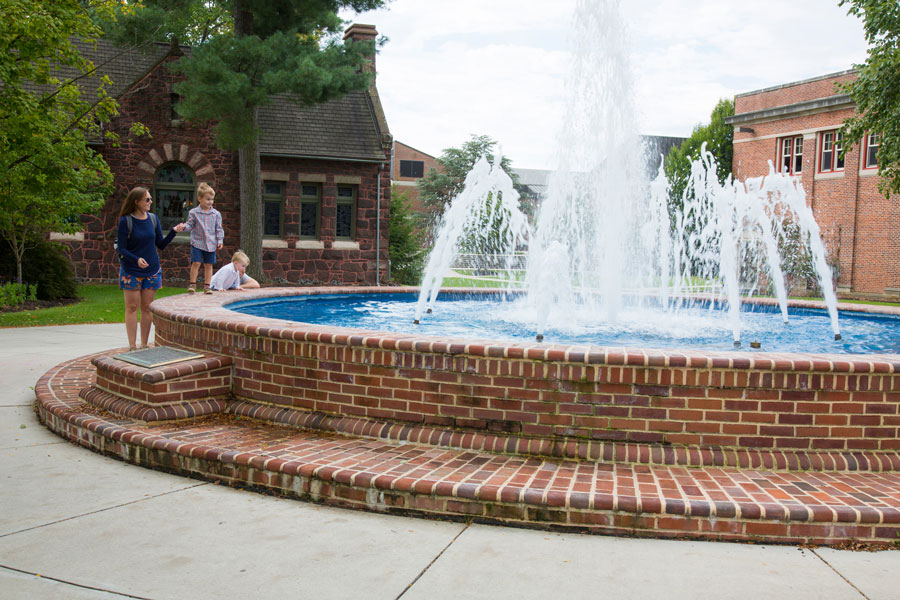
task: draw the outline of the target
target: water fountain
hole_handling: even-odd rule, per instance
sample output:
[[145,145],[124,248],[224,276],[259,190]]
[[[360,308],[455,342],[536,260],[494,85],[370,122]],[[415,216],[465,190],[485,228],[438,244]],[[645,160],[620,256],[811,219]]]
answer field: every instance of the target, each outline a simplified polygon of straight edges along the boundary
[[509,274],[514,250],[525,243],[531,231],[526,218],[520,211],[518,205],[518,195],[509,176],[501,167],[502,155],[498,154],[492,166],[485,157],[481,157],[467,176],[462,191],[453,200],[441,220],[435,245],[428,257],[414,320],[417,324],[424,311],[431,312],[442,282],[454,260],[461,250],[461,245],[464,241],[481,253],[504,257],[504,270]]
[[[900,535],[900,309],[863,306],[863,317],[842,309],[843,341],[826,335],[829,323],[838,334],[823,252],[801,188],[775,173],[750,181],[719,185],[709,156],[694,165],[684,208],[673,222],[668,215],[666,181],[642,179],[638,150],[631,147],[629,107],[612,103],[575,102],[568,131],[587,141],[561,151],[560,168],[534,231],[515,211],[515,192],[499,166],[481,160],[468,181],[461,201],[450,208],[421,295],[395,288],[266,288],[254,291],[160,298],[151,306],[158,345],[190,349],[204,358],[145,370],[116,360],[111,353],[73,359],[48,372],[35,386],[41,422],[73,442],[140,464],[349,508],[627,535],[840,544],[849,538],[890,545]],[[435,301],[443,274],[461,246],[489,247],[508,253],[529,243],[527,289],[505,300],[464,305],[456,324],[440,320],[454,301]],[[819,310],[822,345],[790,340],[774,352],[734,347],[757,313],[740,313],[741,273],[764,272],[782,306],[771,306],[775,324],[763,322],[754,332],[805,327],[801,312]],[[619,45],[616,2],[579,2],[575,28],[586,35],[576,86],[613,94],[602,85],[627,57]],[[829,303],[795,302],[787,314],[774,251],[786,236],[808,237]],[[679,339],[647,342],[649,332],[686,329],[690,338],[703,318],[723,346],[690,347]],[[511,313],[529,334],[525,340],[455,328],[483,316],[489,328]],[[637,330],[632,336],[599,344],[591,328],[618,325]],[[469,226],[482,221],[500,223],[499,234],[479,237]],[[400,309],[401,325],[393,329],[373,318]],[[587,330],[587,338],[561,340],[559,329]],[[608,128],[602,134],[587,129],[587,122]],[[468,294],[498,300],[490,291]],[[535,343],[534,334],[544,332],[546,343]]]
[[[792,177],[776,172],[770,163],[769,175],[739,183],[729,177],[720,185],[714,158],[703,147],[681,196],[673,207],[662,165],[654,181],[647,182],[636,129],[625,32],[616,2],[577,2],[574,36],[574,60],[567,86],[568,104],[558,146],[559,163],[531,234],[513,200],[517,197],[502,170],[480,161],[468,176],[462,193],[450,203],[429,259],[415,317],[417,324],[425,307],[433,308],[441,282],[465,236],[489,237],[490,231],[478,227],[501,225],[504,244],[490,250],[499,254],[527,243],[526,303],[533,309],[532,326],[538,340],[543,340],[548,326],[591,327],[599,321],[613,323],[621,319],[667,322],[644,313],[663,310],[677,319],[685,307],[724,305],[735,348],[741,346],[741,311],[744,296],[760,291],[762,279],[775,290],[784,324],[790,320],[780,250],[785,244],[789,225],[793,225],[810,252],[826,302],[834,338],[840,340],[835,294],[818,228],[801,187]],[[503,187],[504,209],[499,219],[486,219],[477,207],[492,205],[488,199]],[[509,272],[504,279],[515,283],[516,277]]]

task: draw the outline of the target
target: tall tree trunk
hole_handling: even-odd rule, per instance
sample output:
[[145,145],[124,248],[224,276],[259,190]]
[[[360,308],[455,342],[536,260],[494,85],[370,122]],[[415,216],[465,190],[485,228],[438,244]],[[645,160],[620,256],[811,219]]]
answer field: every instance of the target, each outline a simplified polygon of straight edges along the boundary
[[21,245],[16,231],[10,231],[4,236],[12,251],[16,264],[16,282],[20,284],[23,283],[23,265],[25,246],[23,237]]
[[19,285],[23,283],[23,271],[24,249],[17,246],[14,247],[14,252],[16,263],[16,281]]
[[[262,259],[262,225],[260,165],[260,159],[258,149],[258,141],[254,141],[238,150],[240,178],[241,216],[241,247],[251,260],[248,269],[249,275],[261,282],[267,279],[264,274]],[[252,126],[256,126],[257,110],[253,108]]]
[[[254,139],[250,144],[238,150],[240,178],[241,247],[251,261],[247,273],[261,283],[266,281],[262,261],[262,206],[260,172],[260,160],[258,148],[258,140]],[[244,8],[248,0],[234,0],[233,10],[235,36],[239,38],[253,33],[253,21],[252,14]],[[255,106],[252,110],[251,122],[247,125],[257,128],[257,110]]]

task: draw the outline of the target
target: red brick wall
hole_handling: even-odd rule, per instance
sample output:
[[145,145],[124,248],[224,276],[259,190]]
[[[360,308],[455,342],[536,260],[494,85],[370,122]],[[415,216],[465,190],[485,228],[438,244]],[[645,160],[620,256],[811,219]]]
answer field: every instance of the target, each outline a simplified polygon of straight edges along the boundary
[[[261,167],[264,172],[276,171],[288,177],[283,218],[286,248],[264,248],[263,267],[268,276],[276,282],[298,284],[342,283],[346,284],[375,283],[378,178],[381,177],[381,270],[386,270],[390,193],[390,177],[387,169],[381,170],[378,164],[339,161],[261,157]],[[151,188],[157,168],[168,161],[183,162],[192,168],[198,181],[207,181],[216,191],[215,207],[222,213],[225,232],[224,248],[217,254],[217,268],[228,261],[240,244],[239,178],[236,153],[223,151],[217,147],[210,127],[190,125],[171,121],[170,93],[177,78],[163,65],[151,71],[120,98],[120,117],[109,126],[122,137],[119,147],[105,146],[100,150],[114,174],[115,192],[98,215],[84,215],[84,242],[67,242],[77,277],[87,280],[116,280],[118,263],[113,247],[121,205],[130,189],[139,185]],[[299,218],[299,186],[301,173],[323,176],[321,249],[296,248]],[[359,249],[334,250],[336,175],[359,179],[355,236]],[[160,253],[164,282],[184,282],[188,280],[189,242],[186,236],[181,236]],[[151,137],[129,138],[128,129],[135,120],[150,128]],[[168,57],[167,62],[178,58]]]
[[856,78],[855,72],[845,72],[834,75],[825,76],[816,80],[791,83],[779,87],[740,94],[735,97],[735,110],[736,114],[754,111],[827,97],[842,93],[836,89],[836,84],[849,82]]
[[419,213],[422,209],[422,205],[418,198],[418,188],[415,184],[419,178],[405,177],[400,176],[400,160],[415,160],[424,162],[424,174],[427,174],[429,170],[437,167],[436,159],[432,156],[399,142],[395,141],[394,148],[393,168],[392,179],[395,185],[398,185],[398,189],[408,197],[413,211]]
[[[742,179],[767,175],[769,160],[778,168],[778,142],[781,137],[804,135],[803,168],[799,177],[821,230],[824,243],[831,256],[840,266],[839,286],[857,292],[882,294],[889,288],[900,288],[900,197],[886,198],[877,191],[878,179],[874,171],[861,169],[860,140],[853,140],[845,160],[845,169],[838,175],[817,173],[822,131],[839,128],[844,120],[854,114],[853,108],[839,108],[804,115],[777,118],[745,124],[753,132],[739,132],[736,126],[733,167],[735,178]],[[856,74],[846,73],[813,81],[787,85],[781,88],[740,95],[735,98],[736,116],[748,112],[836,95],[834,83],[852,80]]]
[[194,316],[189,300],[175,296],[154,303],[157,343],[230,356],[234,361],[233,393],[237,399],[330,415],[515,436],[519,445],[551,448],[555,444],[617,442],[657,443],[701,447],[796,450],[900,450],[900,378],[890,361],[783,355],[707,355],[660,351],[626,352],[618,349],[482,344],[396,334],[380,334],[320,326],[269,327],[269,320],[255,320],[211,305],[228,302],[227,298],[204,299],[202,316]]

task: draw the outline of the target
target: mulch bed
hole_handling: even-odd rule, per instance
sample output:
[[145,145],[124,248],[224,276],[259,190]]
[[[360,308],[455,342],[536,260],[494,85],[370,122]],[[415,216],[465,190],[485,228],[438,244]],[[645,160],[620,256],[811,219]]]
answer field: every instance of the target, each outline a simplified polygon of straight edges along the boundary
[[0,313],[6,313],[19,312],[67,305],[76,303],[81,300],[77,298],[66,298],[68,299],[48,300],[27,300],[22,304],[14,306],[10,306],[0,307]]

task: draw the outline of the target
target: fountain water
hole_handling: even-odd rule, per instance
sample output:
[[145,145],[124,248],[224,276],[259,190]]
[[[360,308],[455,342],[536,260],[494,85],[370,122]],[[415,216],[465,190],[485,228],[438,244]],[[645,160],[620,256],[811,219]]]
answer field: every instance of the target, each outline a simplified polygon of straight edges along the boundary
[[419,320],[424,311],[430,312],[437,297],[442,281],[449,271],[453,261],[459,254],[464,244],[484,254],[504,257],[506,263],[503,270],[510,274],[513,251],[525,243],[530,233],[530,227],[525,216],[519,209],[518,203],[519,197],[508,174],[501,168],[502,156],[498,153],[492,166],[485,156],[478,160],[466,178],[463,189],[453,200],[443,216],[438,228],[435,246],[428,258],[415,315],[415,323]]
[[662,310],[673,314],[701,302],[724,306],[735,346],[740,345],[742,295],[760,291],[763,284],[771,285],[780,304],[783,322],[788,320],[787,293],[779,250],[793,234],[808,246],[828,308],[835,339],[840,339],[835,296],[819,230],[798,181],[771,168],[768,176],[740,182],[728,178],[720,185],[714,157],[703,147],[681,198],[672,201],[662,166],[653,182],[648,181],[634,114],[627,39],[617,1],[577,1],[573,27],[573,62],[567,85],[568,104],[558,145],[558,163],[532,233],[516,205],[517,196],[497,159],[492,169],[483,158],[467,177],[464,191],[450,204],[430,256],[415,317],[417,322],[426,306],[433,306],[440,284],[464,238],[475,235],[484,240],[493,236],[502,242],[491,252],[507,252],[528,242],[526,302],[533,314],[533,326],[540,340],[548,326],[578,327],[581,321],[653,320],[645,311]]

